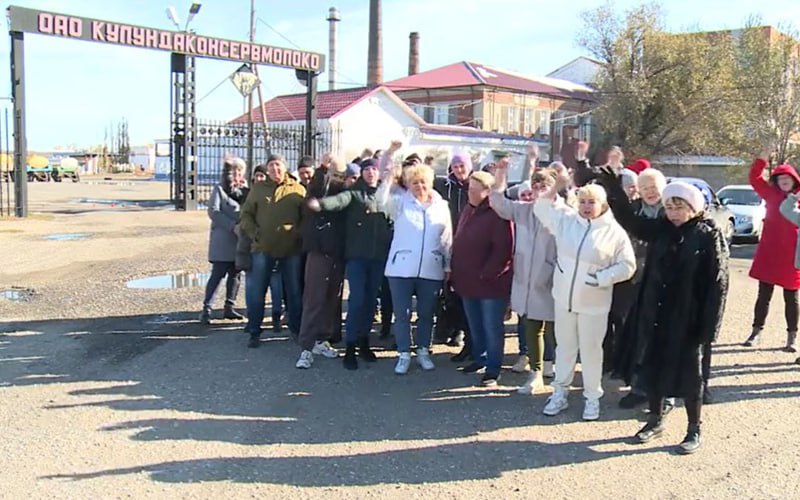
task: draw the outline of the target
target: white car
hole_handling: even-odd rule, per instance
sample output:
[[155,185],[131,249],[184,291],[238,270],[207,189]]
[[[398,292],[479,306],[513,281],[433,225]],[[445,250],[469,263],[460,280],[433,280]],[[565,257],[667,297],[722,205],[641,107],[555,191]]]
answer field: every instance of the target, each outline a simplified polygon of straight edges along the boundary
[[732,185],[724,187],[717,193],[721,203],[729,208],[734,215],[735,220],[734,229],[734,236],[741,238],[751,238],[760,239],[763,226],[763,222],[766,215],[766,206],[764,201],[755,191],[750,185]]

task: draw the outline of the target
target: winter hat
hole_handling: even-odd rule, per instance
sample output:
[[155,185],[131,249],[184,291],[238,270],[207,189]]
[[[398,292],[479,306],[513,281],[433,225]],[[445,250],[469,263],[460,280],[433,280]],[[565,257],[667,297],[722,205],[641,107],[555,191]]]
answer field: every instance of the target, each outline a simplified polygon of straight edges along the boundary
[[635,174],[641,174],[645,170],[651,167],[650,162],[645,159],[637,159],[634,163],[625,168],[632,170]]
[[362,168],[359,164],[353,163],[351,163],[347,165],[346,170],[346,177],[350,178],[351,177],[359,177],[361,173],[361,168]]
[[620,174],[623,189],[627,189],[632,186],[636,186],[637,182],[637,173],[632,170],[628,168],[624,168]]
[[287,165],[283,156],[279,154],[270,154],[267,159],[266,164],[270,163],[271,162],[279,162],[283,164],[283,165]]
[[298,164],[298,169],[306,167],[307,168],[314,168],[314,158],[310,156],[303,156],[300,160]]
[[470,155],[462,153],[457,153],[453,155],[453,156],[450,162],[450,166],[457,164],[463,164],[466,168],[468,172],[472,171],[473,167],[472,161]]
[[266,165],[260,164],[262,165],[257,165],[253,170],[252,174],[254,177],[256,173],[260,173],[266,176],[268,176],[267,170],[266,169]]
[[332,157],[329,165],[328,170],[331,174],[335,173],[339,174],[344,175],[346,174],[348,165],[340,158],[336,157]]
[[365,168],[378,168],[379,165],[377,160],[372,158],[371,158],[363,160],[360,164],[360,168],[362,172]]
[[662,197],[665,201],[671,198],[679,198],[687,202],[695,212],[699,213],[703,211],[705,207],[705,198],[700,190],[693,185],[682,181],[675,181],[668,184],[664,189]]

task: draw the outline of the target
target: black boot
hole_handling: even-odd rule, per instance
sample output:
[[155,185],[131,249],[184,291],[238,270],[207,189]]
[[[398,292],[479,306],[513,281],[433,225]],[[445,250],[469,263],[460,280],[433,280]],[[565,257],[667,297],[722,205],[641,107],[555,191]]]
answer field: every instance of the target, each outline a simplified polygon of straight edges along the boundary
[[460,352],[450,358],[452,362],[460,363],[465,361],[469,359],[471,354],[467,347],[463,346]]
[[379,338],[383,340],[384,339],[388,338],[391,334],[391,323],[389,322],[383,322],[381,328]]
[[345,355],[343,359],[343,365],[345,369],[350,370],[358,370],[358,363],[356,355],[356,344],[349,341],[346,345],[346,350]]
[[278,334],[282,333],[282,319],[281,315],[273,315],[272,320],[272,327],[273,333]]
[[199,321],[200,323],[205,325],[209,325],[211,322],[210,314],[211,312],[210,308],[204,307],[199,317]]
[[235,320],[240,321],[244,319],[244,316],[237,312],[234,308],[232,304],[226,304],[224,308],[224,319],[229,320]]
[[762,329],[757,327],[753,327],[751,334],[743,344],[743,346],[747,347],[751,347],[758,344],[760,340]]
[[648,418],[646,425],[635,434],[634,438],[637,443],[644,444],[649,442],[661,436],[664,430],[662,415],[651,415]]
[[682,455],[686,455],[694,453],[701,447],[701,436],[699,424],[689,424],[685,438],[679,445],[677,449],[677,452]]
[[248,344],[248,348],[258,348],[260,345],[260,335],[258,334],[251,334],[250,337]]
[[377,361],[377,356],[373,352],[370,347],[369,336],[365,336],[360,338],[358,342],[359,356],[365,361],[369,362],[373,362]]

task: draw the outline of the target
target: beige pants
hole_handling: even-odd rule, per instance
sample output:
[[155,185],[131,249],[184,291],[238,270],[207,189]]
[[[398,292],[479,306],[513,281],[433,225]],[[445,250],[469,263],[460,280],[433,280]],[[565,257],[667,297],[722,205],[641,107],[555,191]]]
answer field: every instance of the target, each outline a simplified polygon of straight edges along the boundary
[[555,314],[556,359],[555,370],[555,376],[552,386],[556,389],[568,391],[573,379],[578,353],[580,354],[585,399],[598,399],[603,396],[602,380],[603,342],[607,328],[608,314],[579,314],[556,307]]

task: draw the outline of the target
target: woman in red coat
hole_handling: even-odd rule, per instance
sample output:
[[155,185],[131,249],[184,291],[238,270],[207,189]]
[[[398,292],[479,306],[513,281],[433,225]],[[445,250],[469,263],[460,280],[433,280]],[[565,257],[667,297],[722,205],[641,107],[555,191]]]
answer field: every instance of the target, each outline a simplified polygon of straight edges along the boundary
[[799,229],[780,215],[780,206],[788,194],[800,191],[800,177],[795,169],[787,164],[776,167],[769,177],[769,181],[765,180],[763,174],[768,162],[769,150],[755,160],[750,171],[749,180],[754,189],[766,202],[766,213],[761,240],[756,251],[749,276],[759,281],[758,297],[755,306],[752,333],[745,342],[745,346],[753,346],[759,341],[765,322],[775,285],[783,288],[787,329],[787,343],[784,351],[796,353],[796,341],[798,326],[798,289],[800,289],[800,271],[795,266],[791,249],[796,247]]

